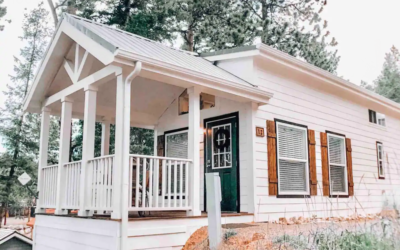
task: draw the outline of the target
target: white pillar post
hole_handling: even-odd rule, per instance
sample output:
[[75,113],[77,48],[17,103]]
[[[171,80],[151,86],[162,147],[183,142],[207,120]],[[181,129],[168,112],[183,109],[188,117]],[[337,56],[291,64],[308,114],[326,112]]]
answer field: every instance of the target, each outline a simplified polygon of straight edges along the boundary
[[65,180],[64,169],[63,165],[69,161],[71,128],[72,114],[72,107],[73,101],[69,98],[65,97],[61,99],[62,104],[61,119],[60,139],[59,156],[58,170],[57,181],[57,188],[56,205],[55,214],[59,215],[63,214],[67,214],[67,210],[62,209],[65,193]]
[[221,203],[222,199],[221,190],[221,185],[219,173],[207,173],[205,183],[206,181],[207,201],[208,225],[209,245],[210,249],[214,250],[218,249],[219,245],[222,240],[221,219]]
[[83,131],[82,154],[82,160],[80,182],[80,186],[79,209],[78,216],[93,216],[93,211],[86,210],[87,203],[87,199],[89,196],[91,187],[89,181],[88,170],[89,166],[88,161],[94,158],[94,147],[95,133],[96,111],[97,93],[98,89],[91,85],[84,88],[85,94],[84,121]]
[[102,129],[101,146],[101,156],[109,155],[110,137],[110,122],[108,121],[103,121],[102,124]]
[[38,182],[37,189],[37,190],[39,194],[39,199],[37,200],[36,213],[44,213],[45,209],[41,207],[40,196],[40,194],[42,183],[41,177],[42,173],[42,168],[47,166],[48,162],[48,146],[49,140],[50,118],[50,114],[51,110],[49,108],[45,107],[42,109],[41,120],[40,142],[39,157]]
[[248,187],[249,188],[248,193],[254,195],[247,196],[248,200],[247,203],[249,204],[247,213],[254,213],[256,222],[258,219],[258,205],[257,205],[260,201],[256,199],[255,191],[256,189],[256,178],[255,174],[256,164],[256,148],[255,150],[256,144],[256,114],[258,107],[258,103],[251,102],[246,104],[246,149],[248,154],[247,159],[249,159],[249,166],[246,171],[250,180]]
[[116,107],[115,130],[115,160],[113,172],[113,202],[113,211],[111,215],[111,219],[121,219],[121,189],[123,158],[123,136],[124,138],[123,130],[124,114],[123,110],[124,106],[124,80],[122,75],[118,75],[116,79]]
[[192,87],[187,89],[187,93],[189,94],[189,114],[188,116],[189,120],[188,124],[189,128],[188,135],[188,158],[193,160],[189,175],[189,190],[190,204],[193,209],[186,213],[190,216],[197,216],[201,215],[200,206],[200,175],[201,177],[200,168],[200,135],[201,131],[200,126],[200,91],[199,87]]
[[122,167],[121,186],[122,196],[120,200],[121,212],[122,219],[121,222],[122,229],[121,232],[122,239],[121,246],[121,250],[128,250],[127,242],[128,236],[128,211],[129,199],[132,199],[129,196],[129,184],[132,180],[129,179],[130,167],[131,169],[129,156],[130,152],[130,123],[131,97],[131,81],[127,80],[124,84],[124,102],[123,114],[124,119],[123,122],[123,137],[122,146],[123,150]]

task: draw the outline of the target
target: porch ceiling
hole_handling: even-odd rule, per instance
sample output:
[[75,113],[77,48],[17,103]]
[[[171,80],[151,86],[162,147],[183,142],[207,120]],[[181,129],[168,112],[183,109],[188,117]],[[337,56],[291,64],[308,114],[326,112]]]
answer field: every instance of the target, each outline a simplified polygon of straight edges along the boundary
[[[136,77],[132,83],[131,94],[131,121],[132,125],[150,126],[154,125],[169,106],[184,90],[184,88],[140,77]],[[114,121],[116,114],[116,79],[112,80],[100,86],[97,96],[97,111],[96,109],[97,120],[107,120]],[[74,101],[73,106],[73,117],[82,119],[84,115],[84,103],[85,101],[84,90],[79,90],[69,97]],[[57,102],[49,106],[56,116],[61,113],[61,102]]]

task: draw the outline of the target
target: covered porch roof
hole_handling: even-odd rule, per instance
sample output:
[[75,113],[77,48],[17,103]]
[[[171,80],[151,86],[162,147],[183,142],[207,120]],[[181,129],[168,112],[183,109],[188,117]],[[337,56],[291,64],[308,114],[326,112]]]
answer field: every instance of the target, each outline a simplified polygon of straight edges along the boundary
[[[35,77],[24,103],[24,110],[30,112],[39,112],[44,107],[50,107],[53,113],[59,114],[61,107],[60,101],[62,97],[72,97],[76,103],[84,102],[84,87],[95,84],[99,89],[98,116],[112,117],[115,112],[115,76],[119,74],[129,74],[139,60],[142,64],[142,69],[138,78],[132,84],[132,100],[133,112],[137,112],[135,117],[141,117],[149,122],[158,118],[169,104],[179,96],[186,88],[194,86],[200,87],[201,91],[241,102],[254,102],[260,105],[267,104],[272,94],[263,90],[216,66],[207,60],[194,53],[176,49],[167,46],[117,29],[75,16],[64,14]],[[77,118],[83,114],[83,105],[74,105],[74,113]]]

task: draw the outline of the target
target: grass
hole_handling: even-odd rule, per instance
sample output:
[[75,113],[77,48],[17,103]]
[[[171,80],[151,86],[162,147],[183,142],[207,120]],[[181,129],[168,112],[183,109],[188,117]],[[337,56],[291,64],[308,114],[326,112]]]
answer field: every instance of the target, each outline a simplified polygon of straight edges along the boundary
[[329,227],[322,229],[316,229],[310,232],[306,235],[302,233],[295,235],[289,235],[285,234],[275,238],[273,242],[277,249],[304,249],[327,250],[391,250],[400,249],[400,226],[399,219],[389,219],[385,218],[377,222],[365,223],[352,230],[342,228],[335,223],[332,223]]

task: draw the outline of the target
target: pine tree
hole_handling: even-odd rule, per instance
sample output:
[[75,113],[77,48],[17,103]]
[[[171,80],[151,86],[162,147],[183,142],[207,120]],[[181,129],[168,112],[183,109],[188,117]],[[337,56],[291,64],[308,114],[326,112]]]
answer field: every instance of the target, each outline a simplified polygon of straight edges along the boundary
[[[0,0],[0,21],[2,21],[2,20],[7,13],[7,7],[3,6],[4,0]],[[4,25],[0,25],[0,31],[3,31],[4,29]],[[8,23],[12,22],[10,20],[6,20],[6,22],[10,22]]]
[[21,49],[19,57],[15,57],[14,75],[10,77],[12,84],[7,84],[7,89],[4,93],[6,97],[5,106],[0,109],[0,134],[3,139],[3,145],[7,152],[0,155],[0,224],[6,207],[13,202],[20,202],[15,197],[25,196],[29,197],[25,189],[19,188],[16,177],[26,171],[33,179],[31,183],[36,183],[38,146],[40,127],[40,116],[36,114],[24,114],[22,108],[23,102],[33,78],[34,71],[42,57],[45,51],[50,32],[46,21],[48,14],[42,3],[29,13],[24,15],[22,40],[25,42],[26,46]]
[[80,14],[81,16],[90,17],[94,12],[97,3],[99,2],[103,2],[105,1],[97,0],[58,0],[58,4],[54,4],[53,0],[47,0],[52,14],[54,25],[56,27],[59,21],[59,19],[57,11],[59,11],[59,13],[64,13],[64,12],[75,15]]
[[337,51],[332,51],[332,47],[336,46],[337,42],[334,38],[329,42],[326,41],[330,34],[327,30],[327,22],[321,20],[320,15],[327,1],[295,0],[238,0],[228,6],[225,12],[213,17],[202,23],[204,25],[200,29],[200,36],[198,40],[201,45],[201,51],[206,51],[222,49],[252,44],[256,38],[260,38],[262,42],[277,49],[287,53],[293,56],[301,58],[314,65],[331,72],[335,72],[340,58],[337,55]]
[[374,85],[373,89],[375,92],[392,100],[400,103],[400,71],[399,66],[400,54],[398,49],[393,45],[390,52],[385,55],[385,59],[382,70],[380,76],[374,81]]

